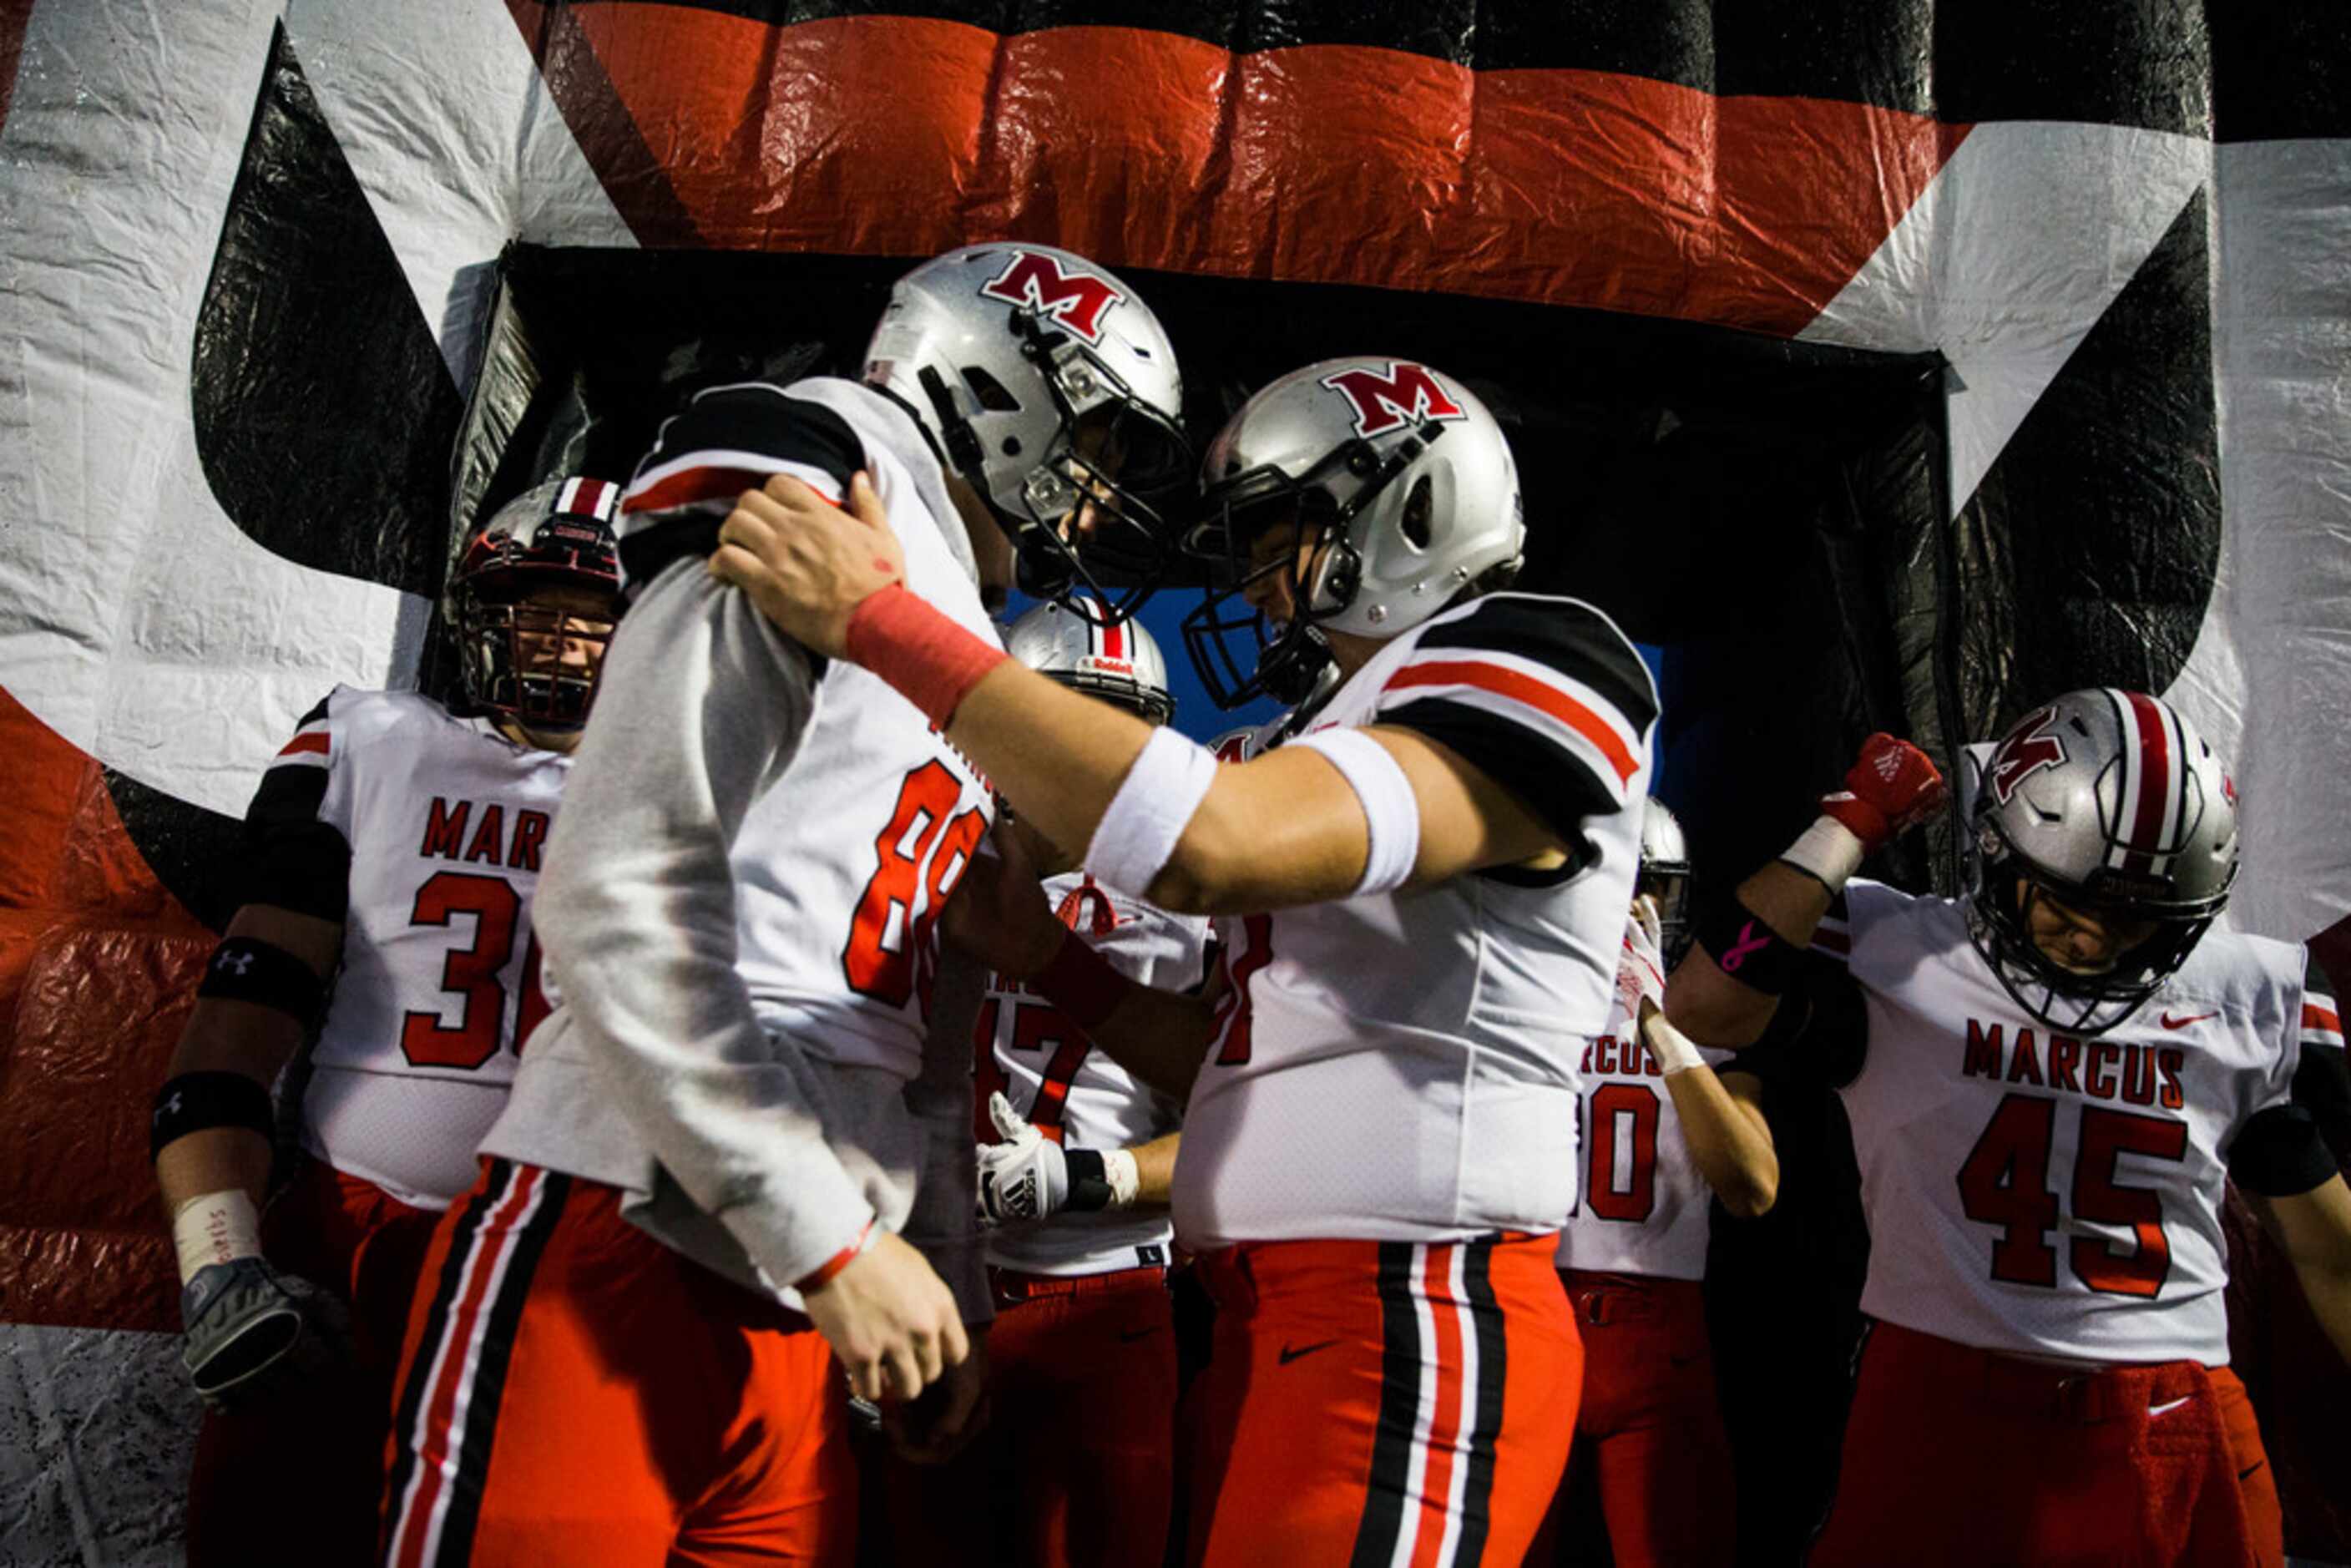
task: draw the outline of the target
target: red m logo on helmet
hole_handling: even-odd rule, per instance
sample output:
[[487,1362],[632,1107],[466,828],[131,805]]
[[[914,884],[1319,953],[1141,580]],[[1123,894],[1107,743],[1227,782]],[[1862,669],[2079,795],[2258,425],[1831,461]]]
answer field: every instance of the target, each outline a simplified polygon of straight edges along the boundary
[[2051,729],[2059,714],[2053,705],[2029,717],[1994,757],[1987,772],[1985,784],[2000,805],[2007,805],[2024,779],[2039,769],[2064,764],[2067,756],[2062,738]]
[[1355,433],[1369,438],[1421,420],[1447,420],[1466,418],[1465,412],[1426,367],[1416,363],[1392,361],[1385,374],[1367,366],[1353,366],[1322,378],[1322,384],[1343,395],[1353,407]]
[[1049,315],[1089,344],[1098,343],[1103,319],[1109,309],[1127,298],[1107,280],[1088,271],[1066,272],[1053,256],[1018,251],[1003,273],[982,287],[981,294]]

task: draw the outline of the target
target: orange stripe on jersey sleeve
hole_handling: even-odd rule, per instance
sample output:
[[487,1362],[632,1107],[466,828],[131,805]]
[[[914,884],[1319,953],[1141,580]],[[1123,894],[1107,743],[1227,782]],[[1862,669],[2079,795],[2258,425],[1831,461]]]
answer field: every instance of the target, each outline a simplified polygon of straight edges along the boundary
[[277,754],[278,758],[308,754],[326,755],[329,754],[329,737],[325,731],[297,734]]
[[1390,679],[1384,689],[1392,691],[1427,685],[1468,685],[1533,707],[1575,730],[1599,749],[1625,785],[1638,769],[1638,762],[1612,727],[1597,714],[1565,693],[1518,671],[1478,661],[1432,661],[1409,664]]

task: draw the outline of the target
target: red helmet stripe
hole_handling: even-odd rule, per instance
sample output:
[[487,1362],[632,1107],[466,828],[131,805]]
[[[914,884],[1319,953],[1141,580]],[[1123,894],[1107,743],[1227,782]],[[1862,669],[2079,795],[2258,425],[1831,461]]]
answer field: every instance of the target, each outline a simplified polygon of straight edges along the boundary
[[1113,659],[1123,659],[1126,657],[1123,648],[1124,642],[1123,623],[1103,624],[1100,629],[1102,640],[1102,656]]
[[2165,830],[2177,779],[2165,712],[2154,700],[2139,693],[2126,693],[2128,721],[2137,743],[2137,790],[2127,841],[2130,848],[2123,870],[2141,873],[2152,871],[2154,859],[2164,852]]

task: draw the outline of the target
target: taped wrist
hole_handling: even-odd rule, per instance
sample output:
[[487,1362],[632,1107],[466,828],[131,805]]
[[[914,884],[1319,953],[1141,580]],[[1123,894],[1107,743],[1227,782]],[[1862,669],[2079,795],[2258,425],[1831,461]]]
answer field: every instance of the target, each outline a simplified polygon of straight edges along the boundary
[[[1841,890],[1858,869],[1869,847],[1864,837],[1834,814],[1825,812],[1796,840],[1779,859],[1819,881],[1833,894]],[[1874,812],[1865,803],[1855,801],[1855,805]]]
[[1774,997],[1782,995],[1801,964],[1802,951],[1788,943],[1730,893],[1725,892],[1703,902],[1693,924],[1693,935],[1723,974],[1756,991]]
[[1031,982],[1032,988],[1080,1027],[1090,1032],[1106,1019],[1123,1000],[1133,983],[1117,972],[1102,955],[1074,931],[1068,933],[1051,961]]
[[1661,1013],[1656,1013],[1642,1027],[1643,1038],[1651,1056],[1657,1061],[1662,1076],[1668,1077],[1706,1064],[1697,1046]]
[[1354,791],[1364,812],[1368,831],[1367,859],[1364,873],[1350,896],[1360,897],[1392,891],[1409,879],[1416,859],[1420,825],[1419,805],[1407,777],[1393,755],[1370,736],[1354,729],[1336,728],[1310,735],[1290,743],[1293,747],[1315,751],[1334,766]]
[[1213,783],[1217,765],[1212,753],[1176,732],[1164,727],[1155,730],[1131,767],[1093,834],[1083,862],[1098,880],[1116,892],[1141,898],[1172,855],[1186,826]]
[[868,596],[854,608],[847,623],[844,650],[849,659],[886,682],[916,706],[935,726],[945,730],[967,692],[1008,657],[1002,648],[990,645],[898,582]]
[[249,937],[231,936],[221,941],[208,960],[196,994],[199,998],[249,1002],[287,1014],[307,1029],[316,1020],[324,998],[324,986],[309,965],[281,946]]
[[180,1074],[166,1082],[157,1093],[151,1114],[151,1160],[172,1141],[192,1133],[218,1126],[245,1127],[269,1140],[275,1134],[274,1110],[268,1091],[254,1079],[243,1073],[226,1071],[205,1071]]
[[261,1254],[257,1211],[250,1197],[241,1189],[228,1189],[200,1196],[183,1202],[173,1214],[172,1231],[179,1273],[183,1291],[201,1269]]

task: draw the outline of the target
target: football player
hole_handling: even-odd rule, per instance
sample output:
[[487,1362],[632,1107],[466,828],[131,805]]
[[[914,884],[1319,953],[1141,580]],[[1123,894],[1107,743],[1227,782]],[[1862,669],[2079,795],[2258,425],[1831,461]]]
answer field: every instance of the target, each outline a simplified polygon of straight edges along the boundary
[[1573,600],[1497,591],[1517,571],[1524,533],[1514,459],[1494,417],[1460,382],[1414,361],[1349,358],[1309,366],[1262,389],[1227,424],[1206,457],[1209,520],[1195,544],[1231,567],[1228,590],[1196,611],[1195,664],[1230,699],[1291,676],[1311,643],[1328,646],[1343,681],[1301,735],[1252,760],[1230,765],[1170,730],[1108,713],[956,631],[902,586],[890,524],[869,501],[844,513],[799,497],[783,518],[738,510],[714,563],[800,641],[872,669],[917,703],[1050,842],[1077,846],[1100,882],[1171,909],[1223,915],[1217,1001],[1134,985],[1072,934],[1008,906],[998,968],[1027,978],[1147,1083],[1188,1101],[1174,1212],[1219,1305],[1190,1542],[1211,1563],[1516,1560],[1525,1550],[1565,1464],[1581,1353],[1552,1254],[1573,1196],[1576,1062],[1606,1024],[1633,885],[1656,699],[1646,666],[1605,614]]
[[663,427],[623,498],[621,552],[632,600],[549,852],[541,925],[562,998],[523,1062],[510,1105],[486,1139],[484,1176],[438,1229],[411,1316],[387,1492],[392,1563],[630,1564],[726,1557],[841,1562],[853,1545],[855,1483],[834,1356],[913,1450],[940,1453],[965,1435],[984,1376],[967,1331],[990,1315],[974,1219],[969,1017],[929,1026],[939,913],[987,829],[991,797],[975,768],[869,672],[783,637],[703,567],[730,507],[769,506],[761,485],[825,506],[888,504],[904,522],[903,591],[977,647],[997,648],[983,599],[1009,580],[1015,538],[1040,581],[1078,577],[1063,532],[1149,538],[1150,501],[1133,483],[1186,474],[1176,356],[1157,321],[1123,282],[1069,252],[1013,244],[970,246],[925,263],[898,281],[869,348],[864,378],[708,388]]
[[[187,1541],[192,1563],[364,1562],[373,1548],[391,1376],[416,1270],[435,1217],[473,1182],[475,1147],[503,1105],[523,1041],[545,1009],[530,911],[545,843],[618,609],[619,569],[611,525],[617,486],[580,477],[539,486],[506,507],[467,540],[448,582],[445,615],[459,651],[464,701],[454,709],[414,692],[337,689],[309,712],[265,774],[246,822],[253,879],[248,897],[211,960],[153,1116],[157,1176],[179,1246],[188,1371],[209,1404],[192,1477]],[[271,1085],[323,1011],[296,1119],[306,1159],[257,1218],[273,1158]]]
[[1756,1078],[1724,1067],[1729,1052],[1700,1052],[1656,1013],[1667,967],[1687,947],[1690,863],[1685,835],[1670,810],[1654,797],[1646,802],[1639,874],[1609,1029],[1588,1046],[1581,1064],[1583,1168],[1577,1206],[1561,1234],[1557,1259],[1587,1349],[1576,1434],[1597,1465],[1598,1495],[1614,1558],[1620,1564],[1728,1564],[1736,1542],[1731,1455],[1719,1408],[1702,1296],[1709,1227],[1709,1189],[1735,1217],[1766,1212],[1776,1197],[1778,1165]]
[[[1871,1319],[1834,1504],[1813,1563],[1881,1563],[1896,1540],[1904,1562],[2282,1563],[2277,1497],[2244,1390],[2228,1368],[2220,1203],[2231,1178],[2265,1214],[2329,1333],[2351,1355],[2351,1197],[2294,1088],[2299,1071],[2325,1071],[2335,1006],[2290,946],[2212,929],[2238,869],[2237,795],[2222,761],[2168,703],[2134,691],[2069,692],[2024,717],[1994,749],[1966,824],[1971,872],[1966,898],[1916,897],[1854,875],[1865,855],[1937,807],[1942,782],[1929,759],[1905,742],[1875,736],[1811,829],[1726,900],[1702,903],[1694,951],[1672,977],[1670,1011],[1699,1040],[1749,1048],[1739,1065],[1761,1073],[1814,1071],[1839,1087],[1851,1120],[1872,1241],[1863,1307]],[[1788,988],[1804,945],[1835,956],[1829,981]]]
[[[991,1409],[989,1436],[942,1471],[895,1469],[897,1561],[929,1563],[1158,1563],[1165,1552],[1172,1496],[1177,1374],[1167,1272],[1172,1232],[1166,1204],[1179,1142],[1180,1105],[1134,1079],[1048,999],[1014,979],[995,977],[977,1020],[978,1186],[997,1315],[988,1340]],[[1205,980],[1207,922],[1165,913],[1103,886],[1020,818],[1007,821],[1040,871],[1055,916],[1134,980],[1172,989],[1196,989]],[[1027,612],[1005,634],[1006,651],[1030,669],[1157,726],[1174,716],[1161,651],[1140,622],[1109,623],[1050,602]],[[956,942],[960,910],[947,915],[946,940]]]

